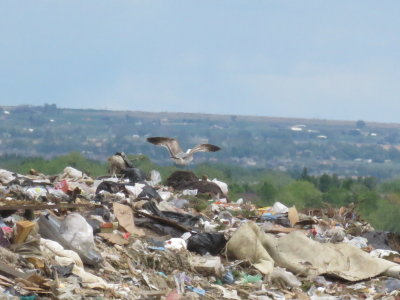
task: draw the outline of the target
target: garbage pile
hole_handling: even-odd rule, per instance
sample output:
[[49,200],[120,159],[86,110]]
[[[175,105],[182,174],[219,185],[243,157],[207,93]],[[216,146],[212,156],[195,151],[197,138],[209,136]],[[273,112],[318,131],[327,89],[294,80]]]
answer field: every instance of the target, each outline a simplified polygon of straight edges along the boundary
[[32,170],[27,176],[0,169],[0,299],[163,299],[167,300],[188,299],[376,299],[400,299],[400,235],[375,231],[370,225],[359,218],[354,207],[328,208],[298,212],[296,207],[288,207],[278,202],[270,207],[257,208],[243,199],[227,199],[228,186],[217,179],[199,178],[189,171],[180,171],[171,175],[162,185],[160,173],[154,169],[149,176],[133,166],[127,166],[119,179],[116,175],[93,178],[69,166],[58,176],[47,176]]

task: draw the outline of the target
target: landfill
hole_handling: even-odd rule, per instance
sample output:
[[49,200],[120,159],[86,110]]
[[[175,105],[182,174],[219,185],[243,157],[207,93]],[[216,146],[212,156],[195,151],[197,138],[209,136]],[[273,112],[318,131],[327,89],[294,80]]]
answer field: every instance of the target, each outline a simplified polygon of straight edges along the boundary
[[42,174],[32,169],[28,174],[19,174],[6,170],[0,170],[0,299],[32,300],[37,299],[158,299],[170,300],[187,299],[246,299],[263,300],[304,299],[323,300],[346,299],[400,299],[400,236],[394,233],[378,231],[360,218],[354,206],[297,211],[296,207],[277,202],[271,206],[259,208],[244,199],[228,199],[228,184],[217,179],[199,178],[190,171],[178,171],[163,180],[157,169],[148,174],[128,163],[117,162],[123,167],[109,169],[111,173],[94,179],[78,169],[68,166],[58,176]]

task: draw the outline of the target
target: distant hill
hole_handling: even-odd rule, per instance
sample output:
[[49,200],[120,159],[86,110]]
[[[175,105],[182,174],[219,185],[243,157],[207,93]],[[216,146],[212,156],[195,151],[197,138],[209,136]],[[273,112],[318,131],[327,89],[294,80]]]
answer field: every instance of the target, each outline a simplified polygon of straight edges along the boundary
[[222,150],[215,153],[200,153],[193,163],[209,161],[253,167],[268,168],[299,173],[306,166],[310,174],[335,173],[342,176],[375,176],[379,178],[388,178],[400,175],[400,124],[365,122],[361,120],[341,121],[310,119],[298,119],[250,116],[179,113],[152,113],[148,112],[66,109],[57,108],[55,104],[43,106],[30,106],[0,107],[0,154],[15,154],[23,156],[38,156],[47,158],[78,151],[93,159],[104,160],[114,152],[123,151],[129,154],[145,154],[153,161],[160,164],[171,164],[165,149],[151,145],[145,139],[150,136],[170,136],[180,139],[183,148],[189,148],[196,144],[208,142],[220,146]]

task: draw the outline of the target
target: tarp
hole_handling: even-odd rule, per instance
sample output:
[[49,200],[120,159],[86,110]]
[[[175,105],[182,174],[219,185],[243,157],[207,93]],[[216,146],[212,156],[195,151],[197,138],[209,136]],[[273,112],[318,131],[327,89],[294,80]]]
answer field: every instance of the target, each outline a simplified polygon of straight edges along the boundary
[[227,254],[238,259],[248,259],[258,269],[265,274],[271,274],[275,265],[283,267],[296,274],[306,275],[304,276],[327,274],[335,276],[351,281],[356,281],[374,277],[381,274],[395,276],[399,276],[400,265],[383,259],[371,257],[368,253],[351,245],[340,243],[336,244],[328,243],[320,243],[309,238],[300,232],[296,231],[279,238],[265,233],[253,222],[247,222],[240,227],[234,234],[227,244]]

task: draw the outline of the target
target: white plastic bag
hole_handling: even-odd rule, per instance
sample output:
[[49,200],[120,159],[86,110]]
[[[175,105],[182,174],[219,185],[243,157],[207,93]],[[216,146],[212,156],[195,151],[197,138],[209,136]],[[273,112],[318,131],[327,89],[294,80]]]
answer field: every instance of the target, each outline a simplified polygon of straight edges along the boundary
[[156,170],[152,170],[150,173],[150,181],[148,183],[152,186],[158,185],[162,180],[160,172]]
[[45,197],[47,194],[47,190],[43,187],[38,186],[36,187],[30,187],[25,190],[25,194],[27,195],[29,199],[34,200],[38,199],[40,197]]
[[165,240],[164,247],[167,249],[174,251],[179,251],[187,248],[187,245],[185,240],[181,238],[172,238],[166,241]]
[[[214,179],[210,181],[218,185],[225,196],[228,194],[228,185],[224,182],[218,180],[214,178]],[[220,195],[221,197],[224,195]]]
[[346,238],[342,241],[348,244],[352,245],[358,248],[364,248],[368,246],[368,241],[367,239],[363,237],[357,236],[350,240],[349,240]]
[[4,169],[0,169],[0,183],[7,185],[5,184],[7,184],[16,178],[16,177],[13,172],[8,171]]
[[63,178],[67,177],[76,179],[81,178],[85,176],[86,176],[83,172],[72,167],[68,166],[69,167],[64,168],[63,173],[61,177]]
[[288,207],[283,204],[279,202],[275,202],[273,206],[272,205],[272,209],[273,213],[277,214],[280,213],[287,213],[289,209],[288,208]]
[[71,246],[81,251],[86,252],[94,248],[94,244],[93,229],[89,223],[78,213],[71,213],[62,221],[60,229],[61,236],[68,242],[69,242]]
[[133,196],[135,200],[141,193],[142,193],[143,189],[146,185],[141,183],[135,183],[135,185],[134,186],[126,185],[125,188],[128,191],[129,195]]
[[186,189],[182,191],[182,195],[189,196],[196,196],[198,192],[198,190],[196,189],[192,190]]

